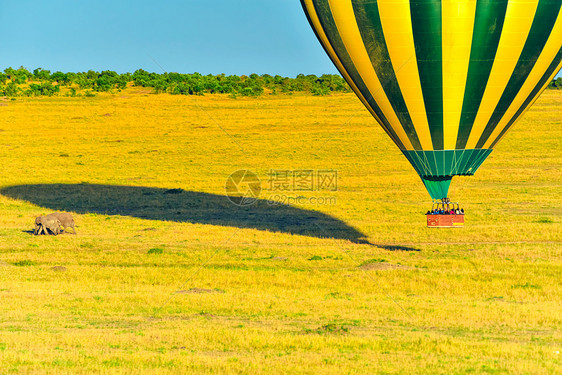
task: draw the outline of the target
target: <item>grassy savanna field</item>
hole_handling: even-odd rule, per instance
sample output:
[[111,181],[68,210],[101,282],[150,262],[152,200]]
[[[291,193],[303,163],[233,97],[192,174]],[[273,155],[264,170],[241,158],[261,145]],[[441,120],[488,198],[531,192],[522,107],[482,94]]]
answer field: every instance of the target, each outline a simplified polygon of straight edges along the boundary
[[[352,93],[329,96],[279,95],[234,99],[219,94],[194,97],[151,94],[133,87],[119,93],[88,98],[55,97],[3,100],[0,109],[0,374],[23,373],[305,373],[309,374],[380,373],[557,373],[562,365],[562,179],[562,91],[547,91],[504,139],[474,177],[453,179],[450,197],[461,202],[467,212],[465,229],[427,229],[424,214],[431,202],[417,174]],[[269,205],[268,170],[337,170],[338,191],[285,192],[289,197],[326,198],[326,205],[303,200],[288,207]],[[236,207],[225,198],[226,177],[240,169],[252,170],[261,178],[264,189],[256,206]],[[32,236],[34,217],[57,210],[75,212],[78,235]]]

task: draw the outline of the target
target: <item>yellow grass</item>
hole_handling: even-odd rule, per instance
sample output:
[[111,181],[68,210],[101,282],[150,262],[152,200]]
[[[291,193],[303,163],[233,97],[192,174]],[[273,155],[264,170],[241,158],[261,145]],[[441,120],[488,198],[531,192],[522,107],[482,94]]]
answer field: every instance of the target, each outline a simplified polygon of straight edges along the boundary
[[[465,229],[426,229],[423,214],[429,207],[430,199],[413,169],[352,94],[318,97],[294,95],[235,100],[214,94],[201,97],[154,95],[132,88],[119,94],[85,98],[54,97],[0,102],[0,374],[21,373],[300,373],[313,374],[374,373],[555,373],[561,368],[562,312],[562,185],[561,181],[562,91],[548,91],[505,138],[474,177],[453,179],[450,195],[467,210]],[[295,204],[290,207],[268,205],[268,170],[338,170],[338,191],[284,192],[291,197],[336,199],[334,204]],[[255,206],[238,208],[225,199],[226,178],[238,169],[250,169],[260,176],[264,190]],[[35,216],[55,210],[75,212],[78,235],[34,236],[30,233]]]

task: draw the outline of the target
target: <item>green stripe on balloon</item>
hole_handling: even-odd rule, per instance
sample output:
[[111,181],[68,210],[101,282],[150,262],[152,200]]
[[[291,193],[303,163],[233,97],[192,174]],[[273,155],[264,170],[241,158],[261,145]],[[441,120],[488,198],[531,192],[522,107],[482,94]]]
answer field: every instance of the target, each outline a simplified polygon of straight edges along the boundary
[[483,147],[520,90],[540,55],[550,35],[561,8],[562,2],[549,0],[540,0],[537,9],[529,34],[515,68],[505,89],[501,97],[476,146],[478,148]]
[[400,149],[405,149],[405,147],[380,108],[376,103],[374,99],[357,70],[341,38],[333,17],[328,0],[314,0],[313,2],[324,31],[337,55],[350,77],[366,99],[371,108],[377,115],[393,138],[393,139]]
[[505,18],[508,0],[478,0],[476,9],[468,73],[456,146],[457,149],[463,149],[466,145],[482,100],[490,75],[498,47]]
[[436,177],[462,175],[466,176],[473,175],[486,158],[493,151],[490,149],[470,149],[468,150],[444,150],[422,151],[417,150],[409,151],[407,150],[403,152],[420,176]]
[[474,174],[492,151],[492,149],[471,149],[467,150],[446,150],[424,151],[403,151],[403,152],[423,181],[430,195],[434,199],[439,199],[446,198],[450,182],[453,176],[470,176]]
[[434,149],[439,150],[443,149],[444,145],[443,130],[443,104],[442,31],[441,0],[410,0],[413,34],[419,73],[428,122]]
[[540,91],[548,82],[555,73],[557,68],[562,61],[562,47],[558,52],[552,63],[549,66],[545,74],[541,78],[539,82],[535,87],[529,96],[525,101],[521,107],[511,119],[506,126],[490,146],[493,149],[497,143],[505,134],[532,102],[535,97],[540,93]]
[[385,40],[377,2],[368,1],[355,1],[353,4],[354,11],[364,44],[374,69],[388,98],[398,118],[415,150],[421,150],[422,148],[399,85]]
[[452,178],[450,175],[445,177],[441,177],[433,178],[423,177],[421,178],[426,188],[432,199],[439,200],[443,199],[448,197],[448,192]]

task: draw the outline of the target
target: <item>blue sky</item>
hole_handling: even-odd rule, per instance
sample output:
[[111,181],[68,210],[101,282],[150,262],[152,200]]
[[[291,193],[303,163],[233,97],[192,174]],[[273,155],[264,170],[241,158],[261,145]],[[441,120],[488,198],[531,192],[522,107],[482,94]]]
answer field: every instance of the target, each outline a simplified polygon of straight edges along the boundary
[[269,73],[293,76],[299,73],[332,73],[336,72],[311,30],[298,0],[163,0],[159,1],[137,0],[133,1],[117,0],[0,0],[0,31],[2,38],[0,45],[0,68],[24,66],[28,68],[42,67],[53,71],[114,70],[122,73],[140,68],[151,71],[161,71],[153,59],[167,71],[234,74]]
[[317,41],[307,22],[298,0],[109,0],[0,0],[0,68],[25,66],[29,69],[40,67],[54,71],[114,70],[121,73],[138,69],[160,72],[159,64],[165,71],[236,74],[265,73],[293,76],[299,73],[310,74],[335,73],[336,71]]

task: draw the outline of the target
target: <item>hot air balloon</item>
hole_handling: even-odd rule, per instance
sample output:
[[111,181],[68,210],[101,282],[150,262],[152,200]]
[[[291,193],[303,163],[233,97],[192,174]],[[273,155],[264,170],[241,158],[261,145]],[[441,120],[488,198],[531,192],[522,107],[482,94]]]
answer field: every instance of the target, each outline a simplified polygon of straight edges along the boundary
[[562,67],[562,0],[300,0],[308,19],[319,40],[337,68],[366,107],[414,167],[434,200],[447,200],[451,177],[473,175],[500,140],[534,102]]

